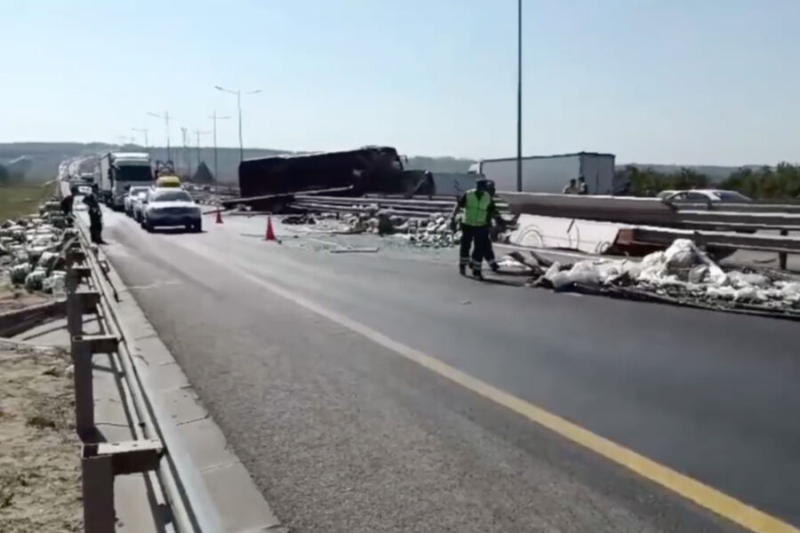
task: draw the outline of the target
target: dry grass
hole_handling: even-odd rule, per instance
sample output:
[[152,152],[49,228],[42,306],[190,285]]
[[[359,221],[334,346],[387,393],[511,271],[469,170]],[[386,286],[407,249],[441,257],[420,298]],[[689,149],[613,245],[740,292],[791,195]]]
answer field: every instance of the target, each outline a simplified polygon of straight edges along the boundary
[[55,182],[49,182],[44,184],[28,183],[0,186],[0,222],[11,218],[15,218],[36,212],[41,204],[55,192]]
[[79,459],[79,441],[74,430],[74,405],[69,356],[64,350],[50,348],[0,350],[0,524],[4,533],[42,532],[47,533],[82,531],[82,514]]

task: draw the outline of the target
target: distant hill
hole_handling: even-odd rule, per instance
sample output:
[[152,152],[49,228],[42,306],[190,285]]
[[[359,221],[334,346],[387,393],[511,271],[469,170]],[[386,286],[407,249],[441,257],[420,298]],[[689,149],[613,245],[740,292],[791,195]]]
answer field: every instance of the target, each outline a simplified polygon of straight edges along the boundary
[[[122,145],[102,143],[35,143],[24,142],[20,143],[0,143],[0,165],[5,165],[14,160],[24,157],[27,165],[26,179],[33,181],[45,181],[51,179],[57,174],[58,166],[64,160],[95,155],[109,151],[144,151],[144,147],[132,144]],[[449,157],[408,156],[405,166],[410,169],[423,169],[435,172],[466,172],[474,161]],[[218,180],[222,182],[236,183],[238,176],[239,148],[218,148],[217,154],[219,174]],[[198,148],[171,147],[170,156],[176,165],[178,172],[194,174],[198,164]],[[251,148],[245,148],[244,155],[245,159],[288,153],[287,150]],[[210,147],[201,147],[199,151],[199,160],[205,162],[210,170],[214,171],[214,150]],[[154,161],[167,159],[167,151],[165,147],[150,147],[149,151]],[[87,165],[83,164],[81,170],[85,170]]]

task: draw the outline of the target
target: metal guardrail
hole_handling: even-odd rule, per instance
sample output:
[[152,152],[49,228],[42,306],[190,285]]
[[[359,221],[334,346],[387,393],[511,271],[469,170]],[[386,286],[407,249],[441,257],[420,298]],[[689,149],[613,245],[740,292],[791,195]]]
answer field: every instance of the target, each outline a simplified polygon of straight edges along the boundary
[[[114,311],[109,292],[116,298],[116,291],[106,271],[87,246],[85,233],[80,230],[80,241],[67,254],[68,271],[67,291],[68,325],[75,371],[76,426],[85,443],[82,458],[85,533],[111,533],[115,531],[113,480],[115,475],[153,471],[158,481],[158,490],[168,502],[171,513],[169,525],[180,533],[221,533],[224,529],[204,484],[191,461],[174,424],[162,405],[150,395],[139,371],[139,364],[131,355],[124,330]],[[109,353],[116,367],[122,370],[122,395],[131,419],[134,441],[119,443],[100,443],[93,441],[94,425],[94,406],[91,359],[94,353]],[[97,312],[105,334],[100,336],[84,336],[82,329],[84,311]],[[80,282],[87,282],[91,290],[80,290]]]

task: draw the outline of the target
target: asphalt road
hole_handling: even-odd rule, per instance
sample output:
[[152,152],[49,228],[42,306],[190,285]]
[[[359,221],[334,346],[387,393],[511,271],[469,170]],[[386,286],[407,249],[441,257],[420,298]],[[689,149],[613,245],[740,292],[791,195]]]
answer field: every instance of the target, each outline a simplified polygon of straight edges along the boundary
[[[800,359],[797,323],[657,305],[568,295],[459,278],[454,268],[454,251],[415,250],[394,240],[285,233],[292,228],[278,228],[284,244],[263,243],[264,218],[227,218],[224,225],[207,224],[204,234],[147,233],[120,214],[106,213],[107,253],[280,517],[295,531],[738,531],[729,521],[400,356],[397,352],[299,304],[296,298],[322,307],[426,354],[794,525],[800,525]],[[329,253],[336,244],[380,245],[378,253]]]

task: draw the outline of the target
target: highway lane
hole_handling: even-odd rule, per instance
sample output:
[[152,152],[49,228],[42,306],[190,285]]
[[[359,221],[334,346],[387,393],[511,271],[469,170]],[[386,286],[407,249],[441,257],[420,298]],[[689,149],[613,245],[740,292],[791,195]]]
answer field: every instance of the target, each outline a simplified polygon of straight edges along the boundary
[[[440,461],[464,459],[464,464],[492,463],[474,474],[477,480],[495,478],[502,453],[515,453],[512,464],[526,465],[516,475],[553,471],[550,485],[581,491],[579,501],[591,501],[594,511],[573,521],[554,520],[559,529],[585,530],[587,522],[608,524],[610,529],[702,530],[725,526],[681,501],[503,411],[398,360],[397,356],[243,279],[242,271],[270,281],[332,309],[611,439],[787,520],[798,523],[798,425],[792,420],[799,401],[797,355],[786,349],[794,339],[794,323],[481,284],[455,276],[450,251],[438,255],[386,246],[377,254],[333,255],[306,239],[289,239],[281,246],[259,242],[264,219],[229,219],[202,235],[147,234],[116,214],[108,214],[109,255],[162,336],[182,364],[283,519],[312,531],[320,515],[304,506],[300,519],[296,508],[308,493],[321,505],[333,505],[337,485],[319,488],[321,481],[294,475],[306,468],[290,457],[298,446],[266,453],[258,436],[281,442],[280,426],[299,443],[315,432],[289,419],[308,416],[333,436],[343,426],[340,444],[348,447],[363,438],[371,443],[361,451],[379,461],[405,454],[386,442],[402,441],[398,427],[434,422],[435,431],[453,435],[438,453],[412,445],[411,463],[430,453]],[[565,516],[554,501],[532,516],[526,507],[501,506],[490,481],[475,485],[478,501],[502,520]],[[369,530],[402,530],[395,519],[362,517],[341,501],[351,523]],[[356,487],[354,495],[399,496],[403,489]],[[374,424],[375,406],[392,415],[376,424],[386,435],[359,426],[362,416]],[[460,507],[435,487],[444,513],[456,521]],[[506,480],[512,493],[536,494],[535,502],[548,499],[521,481]],[[432,484],[451,482],[455,472],[440,469],[427,475]],[[313,390],[314,408],[294,405],[302,390]],[[251,377],[278,365],[282,381],[270,375],[255,383]],[[427,518],[432,514],[409,504],[400,514]],[[267,397],[279,416],[251,407]],[[654,495],[656,509],[641,506],[640,493]],[[475,519],[467,530],[488,530],[493,523]],[[353,471],[351,461],[321,472]],[[296,478],[305,479],[300,495],[290,495]],[[365,397],[347,395],[363,386]],[[269,461],[251,451],[255,448],[267,454]],[[320,375],[331,379],[323,385],[316,381]],[[338,410],[335,399],[346,396]],[[567,482],[577,477],[577,488]]]

